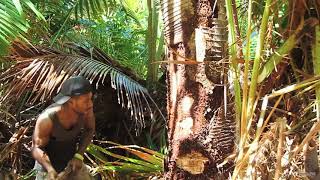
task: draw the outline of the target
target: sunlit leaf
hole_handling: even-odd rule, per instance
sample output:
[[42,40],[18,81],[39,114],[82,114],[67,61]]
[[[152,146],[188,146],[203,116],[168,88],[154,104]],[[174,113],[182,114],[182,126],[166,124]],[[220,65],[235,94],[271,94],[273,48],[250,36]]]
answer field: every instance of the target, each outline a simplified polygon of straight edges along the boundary
[[[153,151],[139,146],[133,145],[122,145],[108,141],[103,142],[104,143],[116,145],[118,146],[111,146],[113,147],[104,148],[100,146],[91,144],[87,149],[87,152],[94,157],[98,161],[100,161],[99,165],[96,169],[97,172],[106,171],[114,171],[122,173],[134,174],[147,173],[161,173],[163,170],[163,166],[164,154],[162,159],[158,159],[157,157],[153,156],[155,153],[150,154],[146,152],[155,152]],[[139,159],[128,157],[111,152],[111,151],[115,149],[124,149],[129,152],[135,154]],[[108,157],[115,158],[115,161],[110,162]],[[139,150],[144,149],[144,152]]]
[[24,36],[30,26],[29,25],[23,12],[25,11],[27,12],[32,11],[36,16],[37,17],[43,20],[45,20],[45,19],[39,11],[38,11],[30,0],[22,0],[24,1],[16,0],[2,0],[0,3],[0,38],[1,48],[0,55],[2,55],[7,52],[6,50],[10,43],[12,41],[18,38],[25,41],[26,39]]
[[45,19],[43,15],[36,9],[33,3],[29,0],[23,0],[24,4],[26,4],[37,16],[38,17],[45,21]]
[[20,1],[21,0],[12,0],[20,15],[22,15],[23,12],[22,7]]

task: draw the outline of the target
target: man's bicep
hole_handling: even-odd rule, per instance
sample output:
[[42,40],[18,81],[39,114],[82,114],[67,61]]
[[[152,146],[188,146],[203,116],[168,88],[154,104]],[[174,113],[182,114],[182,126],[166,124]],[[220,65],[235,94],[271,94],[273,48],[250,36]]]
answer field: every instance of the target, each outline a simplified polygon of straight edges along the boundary
[[37,121],[34,132],[33,137],[33,146],[38,147],[43,147],[48,144],[48,143],[52,129],[52,125],[51,120],[47,117],[42,117],[40,116]]

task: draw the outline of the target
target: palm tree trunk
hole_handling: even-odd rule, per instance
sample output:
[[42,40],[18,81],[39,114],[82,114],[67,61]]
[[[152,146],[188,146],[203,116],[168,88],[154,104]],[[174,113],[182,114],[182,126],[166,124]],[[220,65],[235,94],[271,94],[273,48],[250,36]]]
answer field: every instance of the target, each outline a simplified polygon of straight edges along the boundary
[[167,60],[174,63],[169,63],[167,67],[167,79],[168,86],[167,97],[169,155],[166,166],[166,179],[208,179],[217,178],[218,171],[223,169],[218,169],[217,164],[221,162],[233,149],[234,131],[234,120],[227,120],[223,106],[224,84],[222,65],[217,62],[226,57],[225,43],[227,38],[224,8],[223,1],[207,0],[198,1],[192,0],[181,0],[179,1],[167,0],[162,1],[162,9],[164,21],[165,37],[167,45]]

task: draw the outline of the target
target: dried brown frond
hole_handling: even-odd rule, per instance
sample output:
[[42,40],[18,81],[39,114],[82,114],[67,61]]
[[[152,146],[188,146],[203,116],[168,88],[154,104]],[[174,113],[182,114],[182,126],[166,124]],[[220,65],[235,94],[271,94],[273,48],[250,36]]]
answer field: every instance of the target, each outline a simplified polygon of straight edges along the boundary
[[144,116],[144,112],[148,112],[152,115],[152,110],[149,104],[150,103],[157,107],[150,96],[146,88],[145,88],[137,82],[138,79],[132,72],[123,70],[119,64],[101,51],[101,50],[94,48],[90,51],[80,46],[69,44],[69,53],[61,52],[50,48],[32,47],[25,50],[19,46],[13,46],[12,54],[7,60],[16,62],[12,67],[0,75],[0,83],[5,84],[5,95],[1,98],[1,102],[8,102],[15,103],[21,97],[27,93],[31,93],[27,101],[33,103],[37,101],[46,102],[50,101],[53,96],[57,93],[62,83],[71,76],[78,75],[82,75],[91,81],[97,88],[101,85],[110,84],[112,88],[116,89],[118,99],[118,103],[129,110],[132,118],[136,121],[136,130],[138,131],[145,127]]

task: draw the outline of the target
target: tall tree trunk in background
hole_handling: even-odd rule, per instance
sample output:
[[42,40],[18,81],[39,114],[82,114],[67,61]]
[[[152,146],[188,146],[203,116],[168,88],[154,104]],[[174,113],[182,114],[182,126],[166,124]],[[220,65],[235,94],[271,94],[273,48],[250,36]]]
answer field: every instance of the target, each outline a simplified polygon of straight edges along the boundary
[[[147,0],[148,12],[148,24],[147,35],[146,40],[147,38],[148,58],[148,70],[147,77],[148,85],[149,87],[151,83],[152,84],[157,81],[158,71],[158,67],[156,66],[160,65],[154,62],[159,61],[157,58],[157,53],[161,53],[161,52],[157,52],[157,40],[158,34],[157,35],[158,29],[158,22],[159,14],[157,9],[157,5],[155,1],[156,0]],[[159,42],[159,46],[163,45],[163,44]],[[161,51],[161,48],[158,48],[160,51]]]
[[229,164],[219,169],[217,167],[229,153],[233,151],[234,141],[234,128],[235,124],[231,112],[226,112],[224,107],[231,107],[232,105],[224,104],[224,85],[226,80],[223,75],[224,73],[223,63],[217,63],[226,57],[226,19],[223,1],[207,0],[162,0],[162,7],[164,26],[165,38],[167,45],[167,59],[169,62],[167,69],[167,80],[168,88],[167,97],[168,127],[169,155],[166,166],[166,179],[220,179],[226,179],[222,172],[226,172],[226,169],[230,170]]

